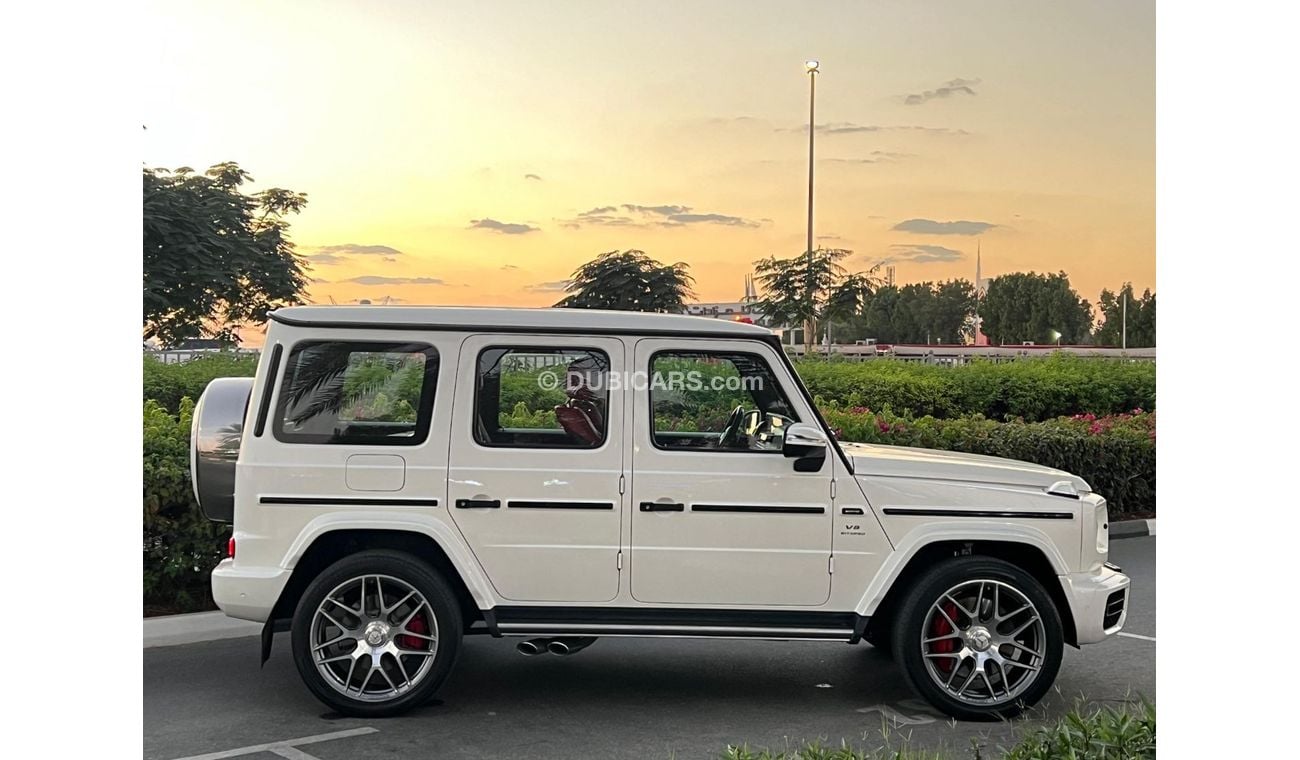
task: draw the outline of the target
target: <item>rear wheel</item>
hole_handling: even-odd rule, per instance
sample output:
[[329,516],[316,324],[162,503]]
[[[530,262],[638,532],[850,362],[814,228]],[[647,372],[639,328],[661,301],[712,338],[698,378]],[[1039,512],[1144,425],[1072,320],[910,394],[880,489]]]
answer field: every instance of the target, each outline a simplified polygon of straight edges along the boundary
[[454,593],[436,572],[410,555],[391,551],[373,550],[352,555],[327,568],[306,589],[295,612],[292,629],[292,646],[295,663],[304,682],[318,699],[343,714],[364,717],[395,715],[421,703],[435,692],[448,675],[458,653],[463,629],[461,612]]
[[892,633],[894,656],[913,688],[944,713],[960,719],[991,719],[1012,717],[1038,701],[1052,685],[1060,666],[1063,649],[1063,630],[1057,610],[1049,595],[1032,576],[1012,564],[992,558],[962,557],[943,562],[919,578],[899,606]]

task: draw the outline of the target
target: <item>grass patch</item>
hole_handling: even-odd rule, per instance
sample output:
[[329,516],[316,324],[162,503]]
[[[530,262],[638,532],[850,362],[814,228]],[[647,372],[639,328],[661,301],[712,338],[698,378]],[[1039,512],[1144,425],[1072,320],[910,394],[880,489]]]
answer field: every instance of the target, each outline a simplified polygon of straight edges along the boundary
[[910,738],[896,735],[886,726],[880,730],[881,741],[876,747],[855,747],[844,741],[834,746],[817,740],[784,749],[752,748],[748,745],[729,746],[718,757],[722,760],[956,760],[960,758],[1015,760],[1153,760],[1156,756],[1156,712],[1154,703],[1143,699],[1136,703],[1127,703],[1121,707],[1077,705],[1061,718],[1043,725],[1030,726],[1026,723],[1017,731],[1015,743],[1008,747],[989,748],[974,740],[970,751],[960,754],[944,746],[937,749],[922,749],[911,746]]

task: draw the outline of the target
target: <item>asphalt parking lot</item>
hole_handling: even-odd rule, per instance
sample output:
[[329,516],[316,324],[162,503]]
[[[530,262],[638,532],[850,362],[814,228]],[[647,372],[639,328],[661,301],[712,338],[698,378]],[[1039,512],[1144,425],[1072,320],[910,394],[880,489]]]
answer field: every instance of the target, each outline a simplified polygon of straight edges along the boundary
[[[688,640],[602,639],[578,655],[523,657],[513,651],[516,640],[467,637],[458,666],[434,702],[397,719],[360,720],[329,713],[302,685],[287,650],[287,636],[278,636],[271,660],[259,670],[256,637],[147,649],[144,653],[144,757],[160,760],[197,756],[336,760],[379,757],[676,758],[717,757],[730,742],[779,748],[807,739],[846,740],[860,747],[880,747],[882,727],[888,724],[895,747],[907,735],[913,747],[948,747],[967,757],[972,740],[991,748],[1008,741],[1013,725],[954,722],[940,716],[911,695],[890,659],[865,644]],[[1036,718],[1060,715],[1080,694],[1095,703],[1156,696],[1156,538],[1148,537],[1113,541],[1111,556],[1134,580],[1126,634],[1078,651],[1068,647],[1056,690],[1038,707]]]

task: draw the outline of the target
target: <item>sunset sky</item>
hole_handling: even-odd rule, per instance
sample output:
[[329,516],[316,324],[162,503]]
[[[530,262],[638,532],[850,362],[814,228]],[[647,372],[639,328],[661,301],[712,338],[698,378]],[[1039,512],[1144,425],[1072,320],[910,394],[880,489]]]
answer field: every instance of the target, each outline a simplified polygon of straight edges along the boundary
[[981,241],[985,277],[1020,270],[1067,271],[1080,294],[1094,302],[1103,287],[1155,288],[1155,3],[1129,1],[661,2],[322,2],[150,2],[142,159],[147,166],[200,168],[233,159],[257,178],[257,188],[281,186],[309,194],[309,205],[292,223],[292,238],[313,262],[311,300],[549,306],[572,269],[603,251],[638,247],[664,262],[688,262],[701,300],[737,300],[754,259],[803,252],[806,217],[808,83],[803,61],[818,58],[816,232],[820,245],[852,249],[854,269],[891,259],[900,282],[974,276],[976,244]]

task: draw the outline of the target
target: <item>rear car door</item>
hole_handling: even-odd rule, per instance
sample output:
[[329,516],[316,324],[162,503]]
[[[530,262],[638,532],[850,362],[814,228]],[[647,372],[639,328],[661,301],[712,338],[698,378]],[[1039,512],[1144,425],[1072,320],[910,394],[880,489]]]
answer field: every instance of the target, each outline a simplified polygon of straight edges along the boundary
[[618,595],[622,504],[620,481],[623,476],[623,393],[610,390],[610,374],[624,371],[624,345],[620,339],[514,334],[470,335],[461,346],[452,423],[448,495],[449,511],[499,594],[507,600],[530,602],[599,602],[613,600]]

